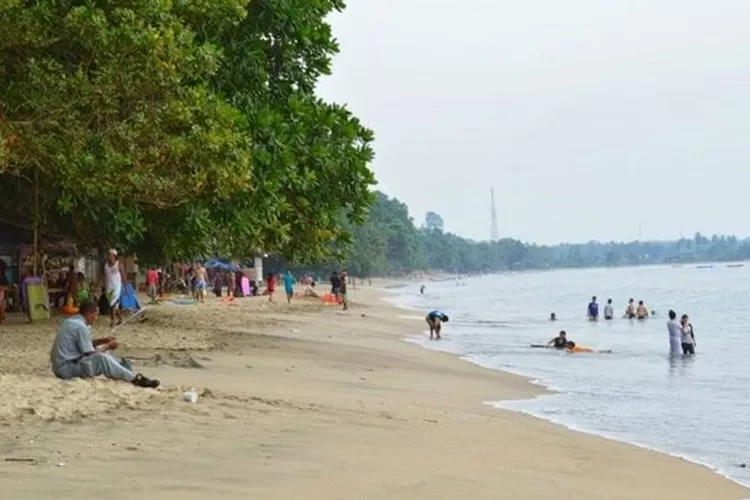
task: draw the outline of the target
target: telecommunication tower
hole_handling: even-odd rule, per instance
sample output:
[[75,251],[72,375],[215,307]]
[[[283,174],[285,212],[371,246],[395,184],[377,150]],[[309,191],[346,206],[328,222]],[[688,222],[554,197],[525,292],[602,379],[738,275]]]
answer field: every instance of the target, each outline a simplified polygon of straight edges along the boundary
[[490,190],[491,214],[491,225],[490,238],[492,242],[498,241],[499,237],[499,233],[497,215],[494,192],[494,187]]

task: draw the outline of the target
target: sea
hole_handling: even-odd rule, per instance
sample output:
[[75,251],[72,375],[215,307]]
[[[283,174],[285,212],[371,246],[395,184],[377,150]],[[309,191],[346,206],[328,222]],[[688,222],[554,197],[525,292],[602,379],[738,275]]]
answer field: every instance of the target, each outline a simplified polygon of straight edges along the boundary
[[[403,315],[421,318],[431,309],[440,309],[451,318],[443,329],[443,341],[430,341],[426,330],[405,339],[431,349],[450,352],[484,367],[517,373],[555,392],[523,401],[484,401],[490,405],[533,415],[579,431],[587,432],[653,449],[704,465],[746,486],[750,486],[750,265],[704,264],[667,267],[643,267],[523,272],[441,281],[427,281],[390,289],[389,300],[408,310]],[[695,356],[670,359],[666,324],[669,309],[688,314],[694,327],[697,345]],[[530,347],[550,340],[562,329],[576,344],[613,353],[574,354]],[[608,298],[613,300],[616,320],[593,322],[586,320],[587,305],[594,294],[598,299],[601,313]],[[643,322],[622,318],[628,299],[642,300],[657,315]],[[559,319],[553,323],[548,318],[553,311]],[[418,290],[423,283],[426,287],[424,296]]]

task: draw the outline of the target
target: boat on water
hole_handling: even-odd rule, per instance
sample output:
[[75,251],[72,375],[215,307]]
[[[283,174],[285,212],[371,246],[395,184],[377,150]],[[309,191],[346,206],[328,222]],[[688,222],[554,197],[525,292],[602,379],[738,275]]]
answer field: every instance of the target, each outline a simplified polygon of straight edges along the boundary
[[731,268],[739,268],[744,267],[744,263],[735,263],[733,264],[727,264],[726,267]]

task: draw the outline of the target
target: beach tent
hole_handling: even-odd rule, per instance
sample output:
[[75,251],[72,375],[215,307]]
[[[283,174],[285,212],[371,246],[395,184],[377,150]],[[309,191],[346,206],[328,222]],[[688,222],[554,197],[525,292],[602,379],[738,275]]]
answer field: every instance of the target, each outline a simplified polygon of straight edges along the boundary
[[215,258],[208,260],[203,264],[205,268],[214,270],[225,271],[230,271],[235,272],[239,271],[239,267],[232,263],[225,260]]
[[139,311],[142,307],[142,306],[136,294],[132,285],[129,283],[124,286],[121,297],[121,308],[124,310],[135,311]]

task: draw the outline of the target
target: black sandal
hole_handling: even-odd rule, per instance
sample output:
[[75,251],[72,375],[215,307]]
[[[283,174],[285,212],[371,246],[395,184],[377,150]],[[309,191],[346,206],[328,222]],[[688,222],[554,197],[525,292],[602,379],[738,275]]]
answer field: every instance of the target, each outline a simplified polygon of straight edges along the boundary
[[138,387],[149,388],[157,388],[160,384],[159,380],[153,379],[153,380],[146,377],[139,373],[135,377],[132,383]]

